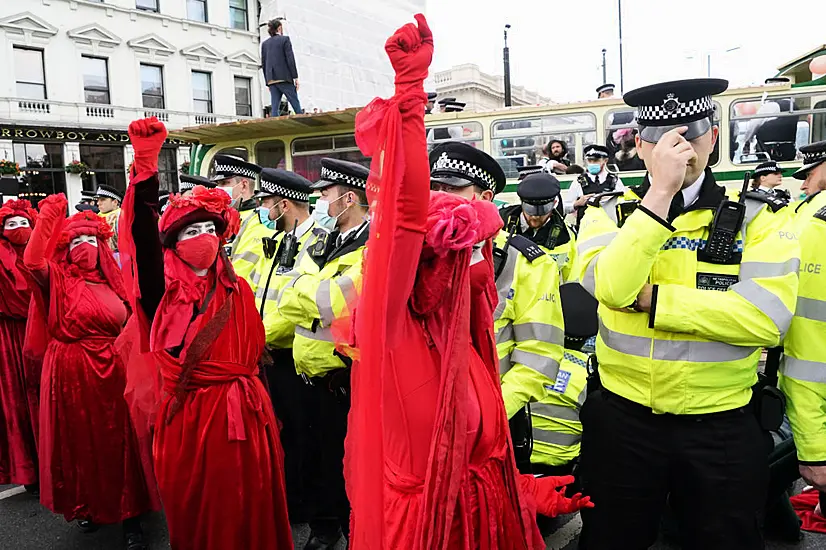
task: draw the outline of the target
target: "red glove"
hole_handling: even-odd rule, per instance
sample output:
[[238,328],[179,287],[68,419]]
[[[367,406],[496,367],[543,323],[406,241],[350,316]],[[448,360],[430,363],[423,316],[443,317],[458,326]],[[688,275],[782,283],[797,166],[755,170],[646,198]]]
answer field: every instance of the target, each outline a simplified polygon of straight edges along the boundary
[[419,26],[409,23],[398,29],[386,42],[385,49],[396,73],[395,82],[397,95],[413,88],[422,88],[424,81],[427,77],[433,54],[433,37],[424,15],[418,14],[414,16]]
[[[595,504],[590,501],[590,497],[583,497],[581,493],[577,493],[570,499],[564,496],[565,487],[575,481],[574,476],[550,476],[541,478],[533,478],[533,482],[526,479],[523,487],[532,493],[535,499],[538,513],[550,517],[555,517],[559,515],[572,513],[584,508],[593,508]],[[525,478],[534,476],[522,476]]]
[[131,177],[146,173],[154,173],[158,171],[158,159],[161,148],[168,134],[164,125],[155,116],[134,121],[129,125],[128,132],[134,151],[134,160]]
[[60,228],[67,214],[68,201],[63,193],[48,196],[39,202],[39,215],[31,237],[24,253],[24,264],[30,270],[36,272],[42,272],[47,266],[61,233]]

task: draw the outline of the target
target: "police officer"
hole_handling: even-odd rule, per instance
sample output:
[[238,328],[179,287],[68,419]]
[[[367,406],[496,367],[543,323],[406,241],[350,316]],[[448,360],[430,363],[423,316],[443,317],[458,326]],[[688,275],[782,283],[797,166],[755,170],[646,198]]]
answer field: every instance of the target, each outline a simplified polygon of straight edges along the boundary
[[209,189],[213,189],[217,187],[216,183],[209,179],[198,175],[182,174],[178,176],[180,181],[179,188],[180,192],[183,196],[187,196],[191,195],[194,188],[199,185]]
[[727,190],[717,184],[707,164],[719,132],[713,124],[713,96],[727,89],[726,80],[696,79],[656,84],[627,93],[624,101],[637,109],[637,148],[649,171],[636,193],[633,213],[620,204],[614,210],[603,208],[597,196],[591,201],[579,234],[578,269],[583,286],[599,300],[600,325],[596,351],[602,388],[589,395],[581,412],[583,428],[581,471],[584,490],[598,505],[583,513],[582,549],[647,548],[655,542],[664,503],[668,495],[680,525],[684,549],[763,548],[759,526],[767,486],[767,457],[760,424],[749,405],[762,348],[777,347],[789,326],[795,304],[800,249],[785,237],[787,216],[776,215],[773,202],[747,198],[743,209],[738,202],[727,202]]
[[112,229],[113,235],[109,240],[109,245],[112,251],[117,257],[118,249],[117,245],[118,225],[119,218],[121,211],[121,206],[124,196],[122,192],[108,185],[100,184],[94,194],[100,216],[104,217],[109,225]]
[[351,358],[337,350],[336,343],[347,345],[349,338],[341,335],[349,329],[351,310],[361,284],[363,257],[369,234],[368,208],[366,190],[369,170],[361,165],[341,160],[324,158],[322,162],[321,179],[311,187],[322,192],[313,213],[315,224],[331,233],[319,232],[311,240],[309,252],[302,257],[279,299],[279,310],[282,317],[296,326],[292,352],[296,370],[310,385],[311,398],[306,405],[310,423],[309,436],[313,439],[318,466],[305,496],[313,501],[310,522],[313,533],[309,548],[333,547],[349,528],[349,503],[345,492],[343,472],[344,441],[349,409],[349,369]]
[[781,187],[782,183],[782,168],[774,161],[769,161],[760,164],[756,167],[752,175],[752,189],[758,192],[765,193],[788,203],[791,199],[789,192]]
[[615,84],[605,83],[596,88],[596,92],[598,96],[598,99],[611,99],[614,97],[615,89]]
[[[821,514],[826,510],[826,409],[826,250],[822,247],[826,239],[826,193],[817,191],[811,193],[803,213],[797,222],[801,253],[800,282],[795,314],[784,342],[785,357],[781,367],[781,388],[788,397],[788,414],[794,435],[801,476],[820,491]],[[826,189],[826,140],[800,148],[804,155],[804,166],[794,174],[794,178],[806,180],[803,187],[808,191]]]
[[563,218],[559,182],[553,175],[541,172],[524,177],[516,190],[522,204],[503,208],[500,212],[504,223],[504,231],[497,240],[498,246],[503,247],[508,234],[518,234],[527,238],[547,252],[557,262],[562,282],[569,281],[575,258],[575,241],[571,232],[565,223]]
[[584,214],[587,201],[593,196],[597,194],[612,192],[624,192],[626,188],[618,176],[607,169],[609,152],[606,146],[592,144],[585,147],[583,152],[586,162],[586,173],[580,174],[570,187],[565,207],[565,214],[576,212],[578,227]]
[[214,160],[214,174],[212,178],[212,182],[227,193],[233,201],[233,206],[241,215],[241,225],[256,214],[258,204],[254,196],[256,185],[256,181],[261,169],[258,165],[246,161],[237,156],[222,154],[216,154]]
[[[281,423],[280,436],[285,455],[284,464],[288,509],[296,548],[304,548],[310,537],[311,530],[309,523],[312,518],[312,500],[308,480],[317,474],[314,464],[310,417],[308,408],[314,397],[310,388],[296,372],[293,354],[294,324],[283,317],[277,307],[279,293],[292,278],[289,274],[308,252],[315,225],[309,206],[310,182],[296,173],[279,169],[263,168],[260,175],[260,189],[256,196],[261,204],[259,212],[266,213],[268,232],[263,238],[259,261],[248,277],[250,284],[255,290],[256,303],[261,313],[265,330],[267,348],[271,359],[265,366],[266,377],[275,412]],[[317,266],[313,263],[307,265],[317,274]]]

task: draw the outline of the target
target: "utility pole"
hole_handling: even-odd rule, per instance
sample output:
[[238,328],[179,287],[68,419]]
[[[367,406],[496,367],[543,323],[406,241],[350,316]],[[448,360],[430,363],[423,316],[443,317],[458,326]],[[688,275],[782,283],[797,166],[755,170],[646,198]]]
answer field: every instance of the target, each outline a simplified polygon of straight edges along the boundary
[[509,49],[507,43],[508,30],[512,26],[506,23],[504,31],[504,47],[503,52],[504,74],[504,102],[506,107],[512,106],[510,68],[509,57]]
[[619,36],[619,57],[620,79],[620,93],[623,94],[624,92],[624,84],[623,61],[622,31],[622,7],[621,0],[618,0],[618,14]]
[[603,84],[607,84],[607,77],[606,56],[606,50],[604,47],[602,50],[602,66],[603,80]]

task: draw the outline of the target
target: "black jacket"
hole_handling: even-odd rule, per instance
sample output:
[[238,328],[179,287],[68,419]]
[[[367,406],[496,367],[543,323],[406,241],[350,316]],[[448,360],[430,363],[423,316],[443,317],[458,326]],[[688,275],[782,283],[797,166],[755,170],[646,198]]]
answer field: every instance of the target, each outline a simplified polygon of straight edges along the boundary
[[265,83],[272,81],[284,81],[292,84],[298,76],[295,60],[289,36],[277,35],[269,38],[262,43],[261,50],[261,61],[265,79]]

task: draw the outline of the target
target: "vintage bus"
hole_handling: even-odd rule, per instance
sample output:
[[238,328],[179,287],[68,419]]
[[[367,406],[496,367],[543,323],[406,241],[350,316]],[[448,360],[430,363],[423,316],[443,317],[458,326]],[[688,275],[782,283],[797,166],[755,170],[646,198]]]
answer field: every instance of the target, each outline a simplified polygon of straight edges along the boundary
[[[442,113],[425,116],[429,146],[447,140],[461,140],[484,150],[497,159],[508,177],[506,192],[498,198],[504,202],[514,202],[519,166],[535,164],[541,156],[542,149],[552,138],[566,142],[570,163],[583,165],[583,146],[593,143],[605,144],[611,152],[610,169],[616,171],[626,185],[639,185],[644,175],[643,163],[636,155],[634,144],[636,130],[632,110],[619,99],[501,109],[489,112]],[[721,131],[710,164],[719,182],[740,185],[745,172],[767,159],[778,161],[787,176],[801,165],[800,146],[826,139],[826,83],[808,82],[795,85],[787,83],[729,90],[715,98],[715,119]],[[172,137],[192,142],[190,172],[208,176],[216,153],[234,154],[263,166],[284,168],[299,173],[313,181],[319,177],[321,157],[332,157],[368,164],[369,160],[361,154],[354,139],[354,125],[357,108],[340,111],[199,126],[172,132]],[[788,177],[784,183],[795,198],[799,193],[799,186]],[[576,175],[558,176],[565,190]]]

